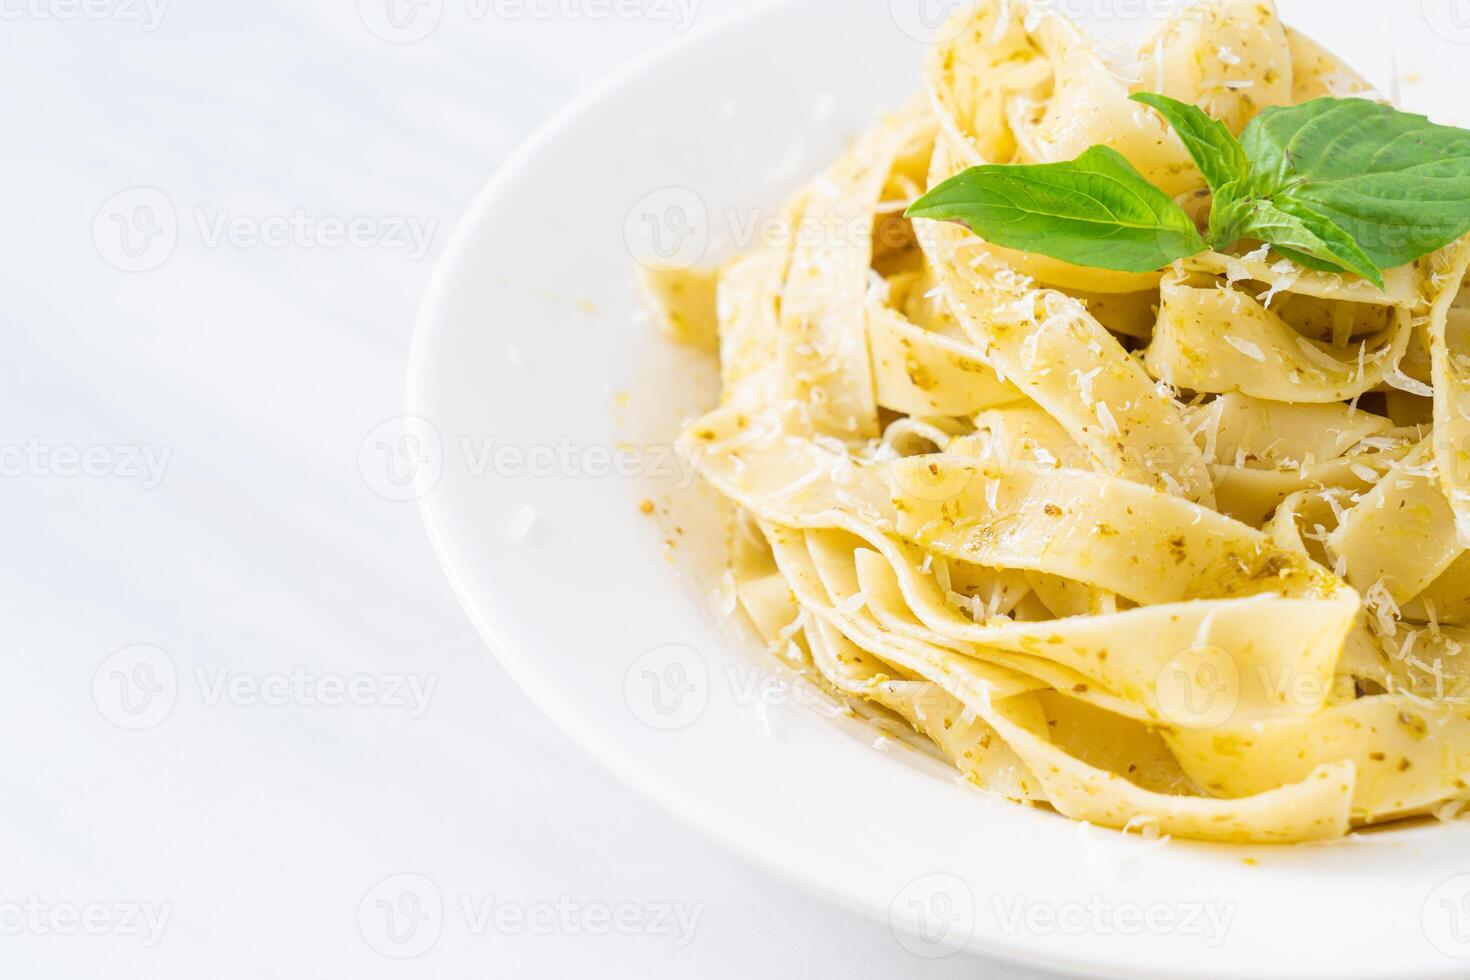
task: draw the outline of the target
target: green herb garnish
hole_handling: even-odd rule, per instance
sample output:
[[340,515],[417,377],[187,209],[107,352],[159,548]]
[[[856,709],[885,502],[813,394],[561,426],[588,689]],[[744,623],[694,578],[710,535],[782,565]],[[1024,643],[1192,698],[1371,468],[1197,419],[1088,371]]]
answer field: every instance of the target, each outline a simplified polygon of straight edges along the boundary
[[1249,123],[1240,139],[1196,106],[1146,92],[1132,98],[1156,110],[1174,128],[1214,193],[1208,231],[1203,237],[1183,209],[1114,150],[1096,145],[1068,164],[976,166],[940,184],[908,209],[907,216],[961,222],[995,245],[1037,253],[1078,265],[1127,272],[1153,271],[1211,248],[1224,251],[1243,239],[1255,239],[1308,268],[1359,275],[1383,288],[1383,270],[1403,266],[1470,233],[1470,133],[1366,100],[1322,98],[1293,107],[1269,107]]

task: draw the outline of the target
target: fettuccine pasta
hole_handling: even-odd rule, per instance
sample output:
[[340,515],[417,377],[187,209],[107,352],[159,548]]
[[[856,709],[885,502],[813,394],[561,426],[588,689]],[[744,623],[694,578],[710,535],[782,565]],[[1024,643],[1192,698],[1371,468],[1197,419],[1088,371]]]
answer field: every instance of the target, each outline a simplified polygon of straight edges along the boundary
[[1331,839],[1367,825],[1450,810],[1470,797],[1470,298],[1470,239],[1385,274],[1385,285],[1303,268],[1263,247],[1204,253],[1155,274],[1109,272],[991,246],[963,226],[901,217],[908,203],[971,165],[1067,161],[1096,143],[1111,147],[1187,208],[1208,190],[1180,139],[1130,93],[1153,90],[1201,106],[1237,133],[1262,109],[1327,95],[1375,97],[1355,72],[1280,21],[1268,0],[1218,0],[1186,9],[1141,47],[1134,72],[1118,70],[1073,23],[1000,0],[981,0],[929,55],[923,95],[883,121],[785,207],[785,234],[715,270],[643,270],[645,292],[672,335],[719,350],[723,387],[719,406],[687,427],[679,448],[737,512],[730,571],[739,608],[771,648],[833,694],[907,722],[981,790],[1096,824],[1213,841],[1265,843]]

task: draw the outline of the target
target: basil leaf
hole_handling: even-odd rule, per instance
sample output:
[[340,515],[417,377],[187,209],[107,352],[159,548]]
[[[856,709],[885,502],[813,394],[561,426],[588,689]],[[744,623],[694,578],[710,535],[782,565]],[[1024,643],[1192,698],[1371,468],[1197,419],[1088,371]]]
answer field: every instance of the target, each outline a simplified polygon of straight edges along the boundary
[[1215,191],[1209,219],[1207,238],[1211,248],[1223,251],[1242,237],[1242,230],[1247,219],[1249,205],[1258,199],[1251,195],[1248,185],[1248,177],[1225,185]]
[[1309,268],[1355,274],[1370,280],[1381,289],[1386,285],[1383,274],[1356,241],[1330,219],[1299,202],[1288,197],[1272,201],[1256,199],[1244,201],[1234,206],[1238,214],[1238,237],[1252,237],[1271,244],[1278,252]]
[[1250,183],[1254,194],[1278,202],[1290,200],[1344,230],[1379,269],[1405,265],[1470,233],[1470,132],[1432,123],[1428,119],[1365,100],[1322,98],[1296,106],[1267,108],[1246,127],[1241,141],[1255,169]]
[[1153,108],[1168,122],[1178,135],[1213,191],[1218,192],[1229,184],[1247,177],[1251,171],[1251,163],[1244,148],[1224,123],[1211,117],[1197,106],[1154,93],[1141,93],[1131,96],[1132,100]]
[[909,208],[907,217],[962,221],[985,240],[999,246],[1036,253],[1081,266],[1136,273],[1155,271],[1179,259],[1197,254],[1207,247],[1190,217],[1170,197],[1146,180],[1120,153],[1105,146],[1093,146],[1072,162],[1032,165],[993,165],[974,167],[938,185]]

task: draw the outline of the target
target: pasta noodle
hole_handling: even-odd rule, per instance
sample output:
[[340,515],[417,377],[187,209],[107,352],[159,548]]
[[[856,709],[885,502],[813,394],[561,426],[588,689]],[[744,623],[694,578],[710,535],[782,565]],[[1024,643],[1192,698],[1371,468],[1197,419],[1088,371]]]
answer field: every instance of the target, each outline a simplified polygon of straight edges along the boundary
[[1100,825],[1223,842],[1281,843],[1337,838],[1360,826],[1433,813],[1470,791],[1470,291],[1470,239],[1385,274],[1385,285],[1304,268],[1267,250],[1204,253],[1156,274],[1112,273],[989,245],[963,226],[900,217],[924,190],[974,164],[1066,161],[1096,143],[1111,146],[1182,203],[1203,197],[1206,185],[1178,138],[1129,94],[1147,89],[1200,105],[1237,133],[1262,109],[1326,95],[1372,97],[1360,76],[1280,20],[1267,0],[1216,0],[1186,8],[1139,49],[1137,82],[1114,73],[1075,24],[1000,0],[981,0],[927,59],[925,95],[885,119],[785,207],[784,225],[828,228],[824,235],[781,235],[716,270],[643,269],[644,292],[671,336],[719,350],[723,387],[718,408],[688,426],[679,448],[736,508],[730,569],[737,605],[770,648],[838,697],[869,703],[925,735],[980,790]]

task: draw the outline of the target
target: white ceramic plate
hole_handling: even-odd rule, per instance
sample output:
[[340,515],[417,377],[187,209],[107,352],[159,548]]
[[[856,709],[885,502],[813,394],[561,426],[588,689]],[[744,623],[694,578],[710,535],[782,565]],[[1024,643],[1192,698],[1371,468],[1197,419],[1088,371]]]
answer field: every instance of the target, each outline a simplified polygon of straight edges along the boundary
[[[409,432],[428,460],[418,486],[432,538],[463,605],[507,667],[542,707],[609,767],[726,844],[834,899],[894,923],[896,938],[921,957],[951,954],[961,948],[1075,974],[1136,977],[1449,978],[1470,975],[1470,876],[1470,834],[1460,827],[1416,826],[1322,848],[1233,848],[1129,839],[986,798],[905,747],[875,750],[871,733],[785,688],[769,663],[719,625],[696,566],[719,548],[697,491],[674,492],[682,479],[661,449],[629,452],[625,444],[665,441],[681,419],[714,399],[710,368],[637,322],[631,253],[657,245],[681,259],[722,256],[883,106],[896,106],[918,87],[922,1],[810,0],[758,8],[708,34],[696,34],[602,86],[553,122],[495,177],[475,204],[437,275],[419,325],[410,387]],[[1464,124],[1453,101],[1434,105],[1431,96],[1470,92],[1470,21],[1436,0],[1389,6],[1368,0],[1282,3],[1288,18],[1388,84],[1393,50],[1405,61],[1404,100]],[[1110,34],[1143,29],[1123,14],[1160,5],[1142,0],[1058,0]],[[647,517],[636,506],[645,497],[677,502],[673,516]]]

